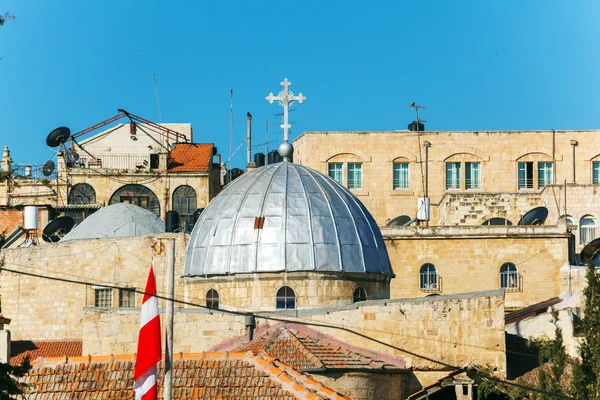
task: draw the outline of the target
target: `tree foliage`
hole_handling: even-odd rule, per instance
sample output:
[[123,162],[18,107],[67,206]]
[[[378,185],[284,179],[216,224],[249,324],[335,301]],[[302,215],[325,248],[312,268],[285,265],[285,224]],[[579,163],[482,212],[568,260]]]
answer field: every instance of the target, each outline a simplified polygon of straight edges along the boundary
[[16,18],[15,15],[7,12],[8,13],[2,14],[4,15],[0,14],[0,26],[5,24],[4,23],[8,20],[14,19]]
[[578,398],[594,400],[600,400],[600,292],[600,276],[592,261],[592,257],[589,258],[586,277],[587,285],[583,292],[585,299],[584,317],[581,322],[581,331],[583,339],[580,349],[581,363],[575,367],[573,381],[574,395]]

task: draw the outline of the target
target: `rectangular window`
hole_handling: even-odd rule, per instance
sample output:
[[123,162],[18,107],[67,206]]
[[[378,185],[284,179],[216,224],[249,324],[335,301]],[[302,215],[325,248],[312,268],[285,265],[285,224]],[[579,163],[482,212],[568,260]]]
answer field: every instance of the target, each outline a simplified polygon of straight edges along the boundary
[[465,185],[466,189],[480,189],[480,162],[466,162],[465,167]]
[[341,163],[329,163],[329,168],[328,173],[329,177],[333,179],[339,183],[343,185],[344,184],[343,179],[343,164]]
[[119,289],[119,307],[135,307],[135,289]]
[[534,181],[533,172],[533,162],[518,162],[518,190],[525,189],[533,189],[533,179]]
[[457,189],[461,189],[460,182],[460,172],[461,162],[446,162],[446,190]]
[[553,162],[538,162],[538,190],[548,185],[553,183]]
[[348,189],[362,189],[362,163],[348,163]]
[[112,307],[112,289],[95,289],[95,300],[94,305],[95,307],[106,308]]
[[592,183],[595,184],[600,184],[600,162],[596,161],[594,162],[593,163],[593,168]]
[[409,163],[393,163],[393,190],[400,189],[409,189]]

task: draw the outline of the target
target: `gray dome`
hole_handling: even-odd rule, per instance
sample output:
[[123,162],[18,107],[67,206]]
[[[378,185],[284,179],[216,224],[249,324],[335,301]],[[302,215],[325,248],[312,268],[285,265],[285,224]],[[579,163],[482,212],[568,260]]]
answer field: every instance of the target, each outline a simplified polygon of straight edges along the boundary
[[228,185],[208,206],[201,215],[192,232],[185,259],[184,276],[198,276],[261,272],[292,271],[330,271],[379,273],[393,276],[387,251],[379,227],[361,202],[349,191],[330,178],[309,168],[285,161],[248,171]]
[[165,233],[165,226],[163,221],[152,212],[135,205],[123,203],[118,203],[100,209],[88,217],[70,232],[62,238],[61,242],[72,240],[100,238],[107,238],[140,236],[160,234]]

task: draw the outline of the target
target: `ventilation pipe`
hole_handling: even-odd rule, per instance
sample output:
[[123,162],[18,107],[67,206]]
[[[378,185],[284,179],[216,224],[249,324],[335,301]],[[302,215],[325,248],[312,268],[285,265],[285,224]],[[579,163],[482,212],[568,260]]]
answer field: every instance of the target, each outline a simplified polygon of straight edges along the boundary
[[256,326],[256,323],[255,316],[251,314],[245,316],[245,325],[247,329],[248,333],[248,337],[249,341],[252,341],[253,339],[254,330]]

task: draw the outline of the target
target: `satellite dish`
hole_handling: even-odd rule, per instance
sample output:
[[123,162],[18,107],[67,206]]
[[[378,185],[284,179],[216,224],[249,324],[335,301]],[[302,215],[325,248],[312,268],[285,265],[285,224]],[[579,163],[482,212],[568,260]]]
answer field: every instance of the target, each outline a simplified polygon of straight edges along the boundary
[[541,206],[543,207],[537,207],[531,210],[521,217],[517,225],[542,225],[545,221],[548,215],[548,208]]
[[580,254],[581,261],[585,264],[587,264],[587,261],[592,260],[594,266],[599,267],[600,265],[600,238],[597,238],[586,245],[582,250]]
[[495,217],[487,220],[482,223],[482,226],[490,225],[499,226],[505,225],[503,226],[513,225],[512,222],[504,218],[499,217]]
[[411,217],[410,217],[406,215],[402,215],[395,218],[388,222],[386,226],[403,226],[409,222],[410,220],[411,222]]
[[51,176],[54,172],[55,168],[55,164],[54,161],[50,160],[45,163],[44,164],[42,168],[42,174],[46,177],[47,177]]
[[48,135],[46,140],[46,144],[51,147],[58,147],[69,139],[71,135],[69,127],[60,127],[55,129]]
[[44,228],[42,233],[42,237],[44,241],[52,243],[60,241],[62,237],[66,234],[71,231],[75,224],[74,218],[67,216],[63,216],[53,220]]

